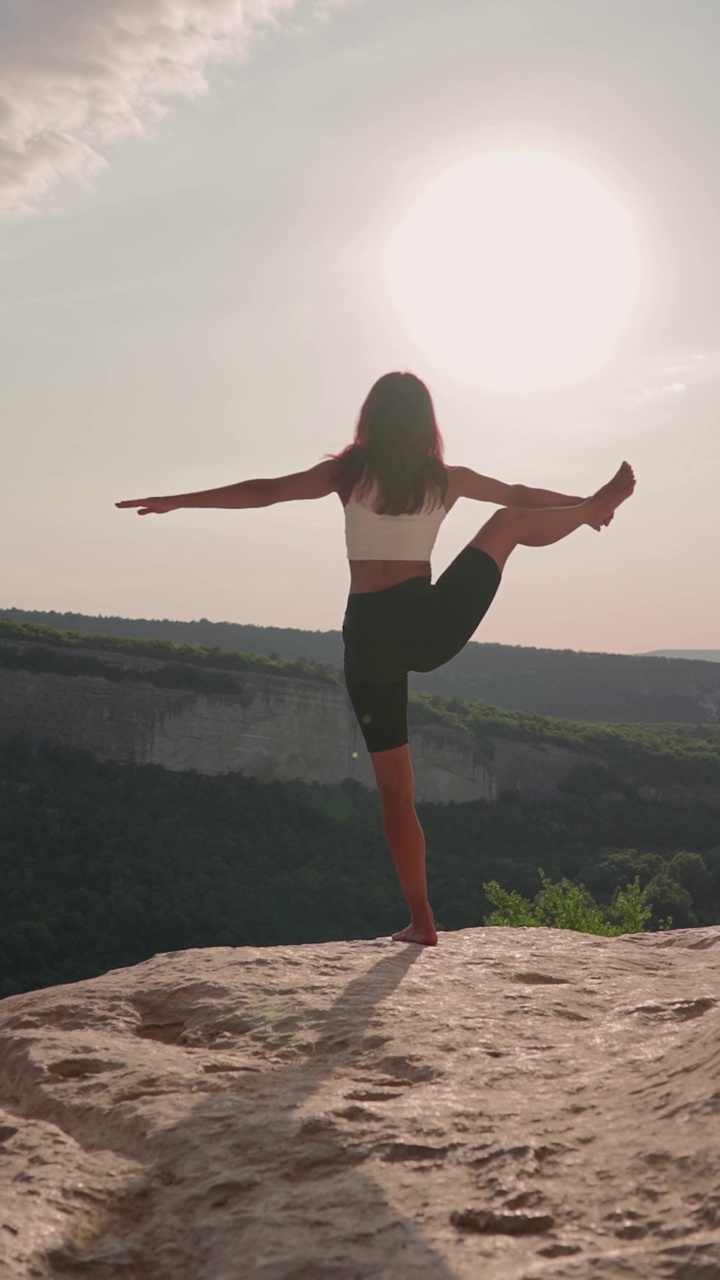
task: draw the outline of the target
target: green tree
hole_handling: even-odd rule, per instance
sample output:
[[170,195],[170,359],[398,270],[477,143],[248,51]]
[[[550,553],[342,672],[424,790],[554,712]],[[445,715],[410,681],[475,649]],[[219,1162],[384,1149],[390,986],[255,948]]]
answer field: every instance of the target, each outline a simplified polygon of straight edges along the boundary
[[483,885],[487,897],[495,909],[486,920],[486,925],[499,926],[551,927],[607,936],[644,931],[653,912],[637,879],[632,884],[617,890],[609,909],[597,905],[586,886],[575,884],[564,877],[555,883],[541,868],[539,872],[542,887],[532,902],[513,891],[505,891],[495,880]]
[[691,896],[694,905],[703,902],[712,889],[711,877],[704,858],[698,853],[681,851],[673,856],[669,863],[669,871],[672,876]]
[[698,920],[693,908],[693,900],[690,894],[674,877],[667,866],[649,882],[644,891],[651,906],[653,923],[659,928],[668,926],[668,918],[674,926],[680,928],[697,926]]

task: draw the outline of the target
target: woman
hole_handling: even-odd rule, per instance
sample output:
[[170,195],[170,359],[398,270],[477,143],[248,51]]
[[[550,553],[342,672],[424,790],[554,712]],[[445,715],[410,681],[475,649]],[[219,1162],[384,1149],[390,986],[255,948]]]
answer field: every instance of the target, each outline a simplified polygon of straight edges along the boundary
[[[469,641],[494,598],[506,560],[516,546],[546,547],[587,524],[598,531],[610,522],[617,507],[632,494],[636,482],[630,465],[624,462],[612,480],[588,499],[499,482],[461,466],[446,466],[431,397],[425,385],[413,374],[392,372],[378,379],[363,404],[352,445],[307,471],[289,476],[248,481],[198,493],[119,502],[118,507],[137,507],[140,515],[165,513],[181,507],[247,508],[337,493],[343,505],[351,582],[343,628],[346,687],[369,751],[379,791],[385,833],[411,916],[411,924],[392,939],[435,946],[437,934],[427,892],[424,835],[414,807],[414,777],[409,753],[407,723],[408,670],[429,671],[449,661]],[[440,524],[461,496],[500,506],[432,586],[430,557]]]

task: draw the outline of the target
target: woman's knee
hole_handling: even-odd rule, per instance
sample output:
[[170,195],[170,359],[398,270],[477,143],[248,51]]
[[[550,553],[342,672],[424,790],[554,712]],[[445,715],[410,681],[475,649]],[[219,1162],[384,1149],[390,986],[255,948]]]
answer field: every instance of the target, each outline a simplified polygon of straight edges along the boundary
[[409,753],[409,744],[385,751],[372,753],[371,757],[379,794],[383,807],[396,808],[414,803],[415,780]]
[[510,552],[521,542],[526,523],[527,511],[511,508],[502,508],[494,513],[478,532],[469,545],[484,550],[493,557],[501,571]]
[[378,788],[382,808],[385,813],[393,813],[414,808],[414,786],[401,784],[380,787]]
[[479,531],[478,537],[487,531],[497,531],[509,535],[519,532],[524,528],[528,514],[524,509],[510,508],[501,508],[494,513]]

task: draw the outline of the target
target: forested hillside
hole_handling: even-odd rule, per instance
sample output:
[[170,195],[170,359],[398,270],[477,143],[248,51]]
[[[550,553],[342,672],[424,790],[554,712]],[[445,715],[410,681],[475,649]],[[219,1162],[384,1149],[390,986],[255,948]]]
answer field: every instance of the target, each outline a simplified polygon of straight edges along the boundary
[[676,659],[720,662],[720,650],[716,649],[712,650],[658,650],[644,656],[657,656]]
[[[160,685],[177,684],[181,687],[195,687],[217,692],[229,692],[237,686],[231,679],[223,681],[221,672],[258,672],[337,684],[343,679],[335,668],[301,658],[294,661],[231,650],[212,649],[189,643],[179,643],[157,638],[136,638],[104,634],[91,635],[73,631],[64,631],[42,624],[17,623],[0,617],[0,664],[6,667],[64,674],[100,675],[111,680],[146,680]],[[116,660],[123,655],[129,660],[125,663]]]
[[[218,945],[267,945],[386,935],[407,921],[385,845],[376,795],[349,781],[336,788],[260,782],[234,774],[215,778],[168,772],[155,766],[123,766],[99,762],[83,753],[15,743],[0,745],[0,995],[95,975],[110,968],[134,964],[159,951]],[[599,902],[609,902],[615,889],[638,875],[652,902],[654,927],[671,916],[675,927],[720,922],[720,836],[717,812],[700,806],[687,810],[620,794],[610,798],[597,793],[591,781],[558,800],[522,803],[513,796],[491,803],[419,806],[427,837],[432,896],[439,923],[448,930],[482,924],[490,908],[482,888],[490,879],[530,897],[539,889],[538,869],[588,885]]]
[[[548,650],[472,642],[450,663],[436,672],[410,675],[413,690],[471,701],[481,700],[508,709],[583,721],[658,723],[720,723],[720,667],[717,663],[679,658],[583,653],[567,650]],[[238,651],[295,662],[299,659],[338,670],[342,664],[342,639],[339,631],[307,631],[221,622],[129,619],[4,608],[0,616],[12,621],[49,625],[56,628],[87,633],[172,641],[177,644]]]

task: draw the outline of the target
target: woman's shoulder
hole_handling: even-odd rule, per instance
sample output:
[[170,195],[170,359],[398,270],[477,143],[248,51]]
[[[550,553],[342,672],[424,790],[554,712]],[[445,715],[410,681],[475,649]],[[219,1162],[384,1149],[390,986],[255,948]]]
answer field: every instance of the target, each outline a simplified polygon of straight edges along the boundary
[[443,501],[443,505],[448,512],[463,493],[462,483],[463,481],[463,474],[466,469],[460,466],[455,466],[444,463],[447,480],[447,486]]

